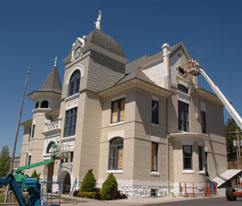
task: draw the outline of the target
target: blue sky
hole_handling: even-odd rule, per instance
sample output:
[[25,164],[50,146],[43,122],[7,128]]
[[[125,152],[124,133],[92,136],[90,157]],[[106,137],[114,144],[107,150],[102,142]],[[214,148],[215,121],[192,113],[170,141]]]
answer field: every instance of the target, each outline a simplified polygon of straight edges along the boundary
[[[8,145],[12,151],[26,72],[26,67],[31,66],[27,94],[40,88],[53,65],[55,56],[59,56],[57,64],[61,80],[63,80],[64,66],[62,59],[66,57],[71,48],[72,44],[78,36],[88,35],[94,28],[93,22],[97,19],[98,10],[101,9],[103,14],[102,25],[102,30],[118,41],[123,48],[128,59],[133,60],[145,54],[150,55],[161,50],[161,45],[166,42],[172,45],[180,41],[184,42],[191,56],[197,58],[208,74],[232,103],[237,111],[242,115],[242,94],[241,90],[242,68],[241,60],[242,54],[241,50],[242,44],[242,1],[238,0],[227,1],[223,0],[175,0],[171,1],[159,0],[144,1],[140,0],[105,1],[99,0],[79,1],[75,0],[29,1],[8,0],[0,2],[0,66],[1,70],[0,81],[1,94],[0,109],[0,123],[1,127],[0,140],[0,148],[4,145]],[[22,117],[22,121],[30,119],[35,104],[26,96]],[[17,154],[20,153],[23,131],[21,128],[17,148]],[[207,84],[200,76],[199,86],[211,91]],[[225,120],[229,117],[225,111]]]

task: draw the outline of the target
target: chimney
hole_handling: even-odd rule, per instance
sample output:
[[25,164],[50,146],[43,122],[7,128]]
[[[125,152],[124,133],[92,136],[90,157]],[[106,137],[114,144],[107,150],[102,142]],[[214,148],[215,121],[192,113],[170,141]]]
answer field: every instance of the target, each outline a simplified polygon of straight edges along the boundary
[[170,55],[169,49],[170,47],[168,43],[164,43],[162,46],[163,52],[163,62],[165,65],[166,70],[161,72],[165,72],[166,73],[165,78],[165,85],[166,89],[169,89],[170,91],[170,68],[169,53]]

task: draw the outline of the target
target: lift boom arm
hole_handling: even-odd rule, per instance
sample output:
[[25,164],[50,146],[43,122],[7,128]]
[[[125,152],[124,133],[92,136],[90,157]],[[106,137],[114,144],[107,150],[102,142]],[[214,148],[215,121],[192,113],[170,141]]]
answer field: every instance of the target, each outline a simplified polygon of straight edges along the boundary
[[233,107],[227,99],[220,90],[213,82],[206,73],[201,67],[199,63],[195,60],[195,61],[193,60],[192,62],[194,66],[193,67],[192,69],[188,70],[188,72],[194,75],[196,75],[201,74],[205,79],[211,87],[212,89],[216,94],[225,107],[226,109],[232,117],[242,131],[242,120],[240,116]]
[[9,184],[13,190],[13,191],[18,202],[20,206],[24,206],[26,205],[26,201],[21,190],[20,189],[16,181],[15,180],[14,176],[10,173],[8,174],[3,178],[0,178],[0,183],[4,184],[5,186]]
[[44,165],[46,165],[54,161],[54,160],[52,157],[50,160],[42,161],[43,162],[38,162],[33,164],[27,165],[20,167],[17,168],[17,172],[20,172],[24,170],[32,168],[37,167]]

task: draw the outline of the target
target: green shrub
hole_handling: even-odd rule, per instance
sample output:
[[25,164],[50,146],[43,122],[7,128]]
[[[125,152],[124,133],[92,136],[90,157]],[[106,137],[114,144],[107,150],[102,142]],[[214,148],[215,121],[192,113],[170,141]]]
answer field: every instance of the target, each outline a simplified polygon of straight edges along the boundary
[[95,191],[94,199],[101,200],[101,188],[96,188],[96,193]]
[[89,169],[83,180],[82,185],[80,191],[81,192],[95,192],[96,190],[96,180],[94,176],[92,171],[94,170],[90,169],[90,171]]
[[101,190],[101,188],[96,188],[96,191],[94,192],[80,192],[82,191],[77,192],[76,196],[81,197],[94,199],[101,200],[101,194],[100,196]]
[[117,198],[118,184],[116,179],[112,173],[111,173],[105,181],[102,186],[101,194],[101,198],[106,200],[115,199]]
[[89,198],[94,199],[95,195],[96,192],[83,192],[79,191],[78,196],[78,197]]

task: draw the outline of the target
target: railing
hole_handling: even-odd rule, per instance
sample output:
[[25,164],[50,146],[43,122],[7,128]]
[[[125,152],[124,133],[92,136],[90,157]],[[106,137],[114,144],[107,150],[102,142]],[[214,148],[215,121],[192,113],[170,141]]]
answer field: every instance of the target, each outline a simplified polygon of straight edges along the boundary
[[57,129],[60,129],[61,120],[60,119],[56,119],[58,120],[50,121],[45,123],[45,132]]

